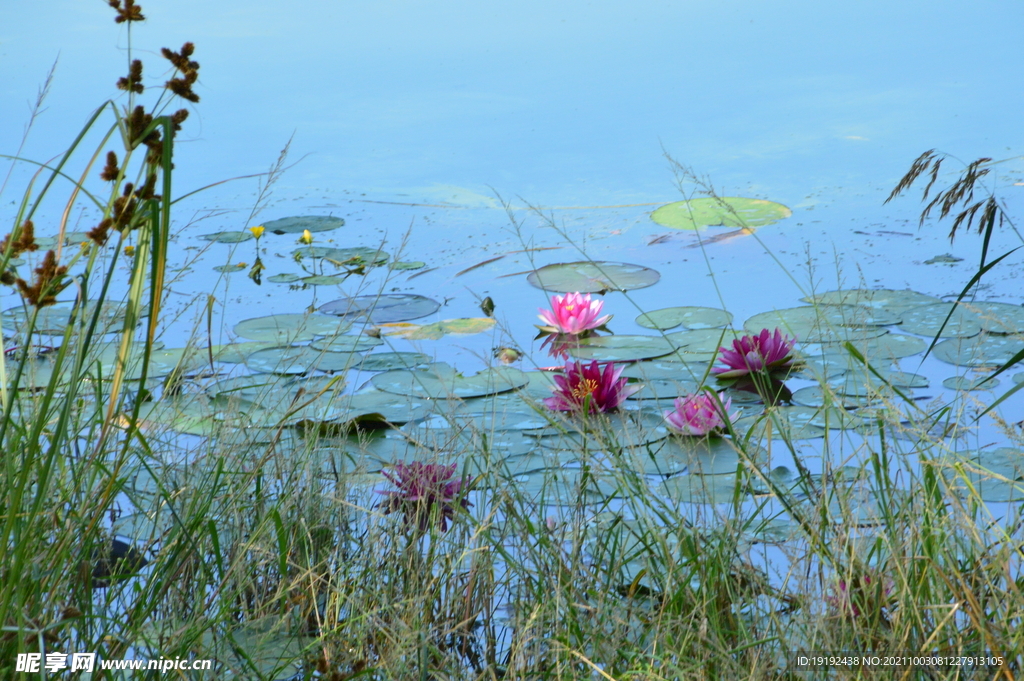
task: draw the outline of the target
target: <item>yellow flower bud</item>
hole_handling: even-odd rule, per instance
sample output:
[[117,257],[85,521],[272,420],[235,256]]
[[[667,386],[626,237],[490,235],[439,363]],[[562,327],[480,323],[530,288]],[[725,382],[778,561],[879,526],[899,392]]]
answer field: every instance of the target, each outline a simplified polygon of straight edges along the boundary
[[132,245],[126,245],[124,248],[124,254],[129,257],[133,257],[135,254],[135,247]]
[[262,226],[258,226],[250,227],[249,229],[256,239],[259,239],[266,229]]
[[311,233],[307,228],[303,233],[302,237],[300,237],[299,242],[303,244],[309,245],[313,242],[313,238]]

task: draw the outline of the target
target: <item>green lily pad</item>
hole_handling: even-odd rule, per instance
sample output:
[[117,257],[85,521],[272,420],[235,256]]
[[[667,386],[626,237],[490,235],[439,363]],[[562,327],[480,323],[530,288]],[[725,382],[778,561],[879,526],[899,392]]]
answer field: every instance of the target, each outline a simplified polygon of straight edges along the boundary
[[198,238],[218,243],[238,243],[247,241],[253,239],[254,235],[248,231],[224,231],[203,235]]
[[699,385],[696,380],[673,379],[655,379],[644,382],[640,390],[627,397],[628,400],[660,400],[670,402],[678,397],[697,392]]
[[392,262],[389,267],[393,270],[414,270],[421,269],[426,266],[426,263],[422,261],[402,261],[400,262]]
[[538,269],[528,275],[527,280],[531,285],[542,290],[565,293],[575,292],[586,293],[603,293],[609,291],[625,291],[646,288],[660,281],[660,274],[654,270],[638,265],[608,262],[578,261],[580,262],[551,264]]
[[912,356],[923,352],[928,347],[928,342],[920,338],[903,334],[887,333],[881,336],[864,340],[854,340],[850,341],[855,348],[864,355],[866,359],[874,365],[894,362],[899,359]]
[[245,269],[249,266],[245,263],[239,263],[235,264],[232,264],[217,266],[211,269],[217,272],[226,273],[233,273],[246,270]]
[[[678,503],[701,504],[712,504],[731,503],[736,492],[737,478],[735,474],[708,475],[696,474],[676,475],[665,480],[655,489]],[[741,489],[740,496],[744,498],[745,494]]]
[[569,349],[569,354],[581,360],[616,361],[625,362],[659,357],[672,353],[675,349],[674,344],[663,336],[615,335],[594,337],[582,339],[578,347]]
[[308,346],[316,350],[341,353],[366,351],[383,344],[382,340],[373,336],[363,335],[340,335],[313,339]]
[[819,408],[824,406],[837,407],[848,409],[867,406],[880,403],[883,398],[876,393],[865,395],[849,395],[832,391],[826,392],[819,386],[808,386],[793,392],[792,401],[798,405]]
[[[711,475],[734,474],[742,459],[731,439],[722,437],[690,437],[674,435],[648,447],[633,450],[633,459],[640,459],[637,463],[642,465],[641,471],[646,474],[674,474],[685,470],[692,475]],[[755,465],[764,465],[767,461],[767,451],[758,445],[750,444],[747,450],[746,457],[752,457]]]
[[295,313],[286,313],[249,319],[238,323],[234,328],[234,333],[249,340],[268,341],[284,344],[311,340],[317,336],[331,336],[343,334],[351,327],[351,322],[331,316]]
[[343,283],[344,278],[335,276],[325,275],[315,275],[302,278],[300,279],[303,284],[316,286],[317,285],[337,285]]
[[432,299],[416,294],[385,294],[378,296],[371,295],[337,299],[322,305],[319,309],[321,313],[346,317],[362,317],[375,324],[406,321],[423,317],[435,313],[440,307],[440,303]]
[[937,344],[933,351],[934,356],[942,361],[959,366],[974,367],[1003,365],[1024,349],[1024,341],[1012,336],[982,334],[971,338],[956,338],[943,341]]
[[279,235],[284,234],[300,234],[307,230],[313,233],[334,230],[346,224],[343,218],[331,216],[298,216],[279,219],[264,223],[265,230]]
[[791,216],[792,211],[784,205],[767,200],[738,197],[703,197],[668,204],[657,209],[651,215],[651,219],[660,225],[674,229],[697,230],[709,226],[722,226],[742,228],[763,226]]
[[261,373],[290,374],[301,374],[313,371],[335,372],[344,371],[359,363],[362,358],[358,353],[334,352],[320,350],[307,346],[283,346],[269,348],[252,353],[245,361],[245,365],[251,370]]
[[465,318],[444,320],[426,325],[420,325],[404,322],[387,323],[378,325],[382,333],[389,336],[400,336],[408,340],[437,340],[447,335],[472,335],[489,330],[496,324],[496,320],[488,317],[482,318]]
[[806,302],[830,305],[853,305],[894,312],[899,312],[905,309],[922,305],[942,302],[939,298],[909,290],[871,289],[844,289],[821,293],[802,299]]
[[728,326],[733,321],[733,315],[727,311],[714,308],[685,306],[664,308],[639,315],[636,319],[636,323],[645,328],[665,330],[681,326],[687,329],[708,329]]
[[609,414],[596,414],[584,416],[572,413],[552,413],[548,416],[557,422],[557,432],[551,435],[540,434],[537,441],[543,446],[554,449],[581,451],[585,448],[590,450],[611,449],[631,449],[643,447],[664,439],[670,434],[661,415],[641,412],[620,412]]
[[[989,502],[1004,502],[1024,500],[1024,450],[1010,447],[958,453],[942,461],[950,466],[944,471],[952,489],[964,497],[971,494],[967,481],[982,499]],[[956,472],[953,464],[958,464],[957,468],[961,468],[968,481]]]
[[303,276],[290,273],[280,273],[267,278],[267,281],[271,283],[292,283],[300,280]]
[[435,399],[476,397],[504,392],[519,388],[529,383],[530,379],[523,371],[509,367],[499,367],[488,369],[470,377],[461,376],[447,364],[436,363],[429,366],[429,370],[421,371],[396,370],[377,374],[371,378],[371,383],[378,389],[386,392]]
[[[942,338],[959,338],[975,336],[982,330],[981,319],[965,305],[957,305],[953,303],[936,303],[912,308],[903,312],[900,328],[904,331],[933,338],[937,335]],[[952,310],[953,313],[947,324],[946,320]]]
[[386,264],[389,258],[387,253],[375,248],[362,247],[342,248],[336,248],[316,246],[308,246],[296,249],[292,253],[293,257],[308,258],[321,258],[337,266],[344,267],[354,267]]
[[711,376],[708,372],[709,364],[676,361],[670,357],[645,361],[641,361],[629,364],[623,368],[621,376],[628,378],[640,379],[644,383],[663,380],[687,383],[699,383],[706,375]]
[[[677,356],[685,361],[713,361],[720,347],[724,346],[731,348],[733,341],[742,335],[733,329],[701,329],[703,330],[681,331],[668,334],[664,337],[682,350]],[[698,360],[699,355],[710,355],[710,357]]]
[[997,302],[972,302],[970,303],[960,303],[978,316],[982,329],[990,333],[1007,334],[1024,333],[1024,306]]
[[533,473],[516,480],[517,493],[532,499],[537,503],[543,505],[573,506],[604,503],[618,492],[618,484],[616,479],[609,475],[595,472],[584,474],[580,469],[558,468],[547,468]]
[[[34,329],[36,333],[55,335],[63,335],[74,308],[74,303],[62,302],[54,305],[45,307],[39,310]],[[118,331],[123,327],[126,309],[124,305],[107,302],[101,305],[97,332],[104,333]],[[26,315],[26,307],[18,306],[4,310],[2,314],[4,325],[11,324],[21,332],[34,311],[32,307],[29,311]],[[76,319],[76,328],[85,323],[87,328],[96,309],[96,304],[90,301],[79,313]]]
[[433,358],[426,354],[413,352],[390,352],[374,354],[366,357],[356,368],[363,371],[385,371],[397,369],[411,369],[424,366],[432,362]]
[[[211,349],[215,361],[229,363],[242,364],[249,355],[255,351],[264,349],[269,347],[273,347],[274,343],[265,341],[252,341],[231,344],[215,345]],[[205,356],[206,352],[206,348],[200,348],[200,352]]]
[[972,379],[960,376],[955,376],[943,380],[942,385],[948,389],[958,391],[973,391],[990,390],[996,388],[1000,383],[999,378],[989,378],[983,377]]
[[[877,316],[873,310],[851,306],[804,306],[760,313],[753,316],[744,323],[744,328],[748,333],[757,334],[763,329],[773,330],[777,328],[803,343],[833,342],[876,337],[888,332],[881,328],[876,320]],[[892,324],[899,320],[882,311],[881,324]]]

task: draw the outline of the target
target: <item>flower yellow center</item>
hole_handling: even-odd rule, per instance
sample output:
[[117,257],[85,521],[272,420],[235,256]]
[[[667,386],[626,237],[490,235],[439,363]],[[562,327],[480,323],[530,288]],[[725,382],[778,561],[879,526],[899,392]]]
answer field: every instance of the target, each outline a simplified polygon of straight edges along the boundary
[[592,379],[582,379],[572,391],[572,395],[578,402],[582,403],[586,398],[588,396],[594,393],[598,386],[598,382]]
[[574,305],[570,304],[564,306],[564,309],[569,312],[572,312],[574,308]]

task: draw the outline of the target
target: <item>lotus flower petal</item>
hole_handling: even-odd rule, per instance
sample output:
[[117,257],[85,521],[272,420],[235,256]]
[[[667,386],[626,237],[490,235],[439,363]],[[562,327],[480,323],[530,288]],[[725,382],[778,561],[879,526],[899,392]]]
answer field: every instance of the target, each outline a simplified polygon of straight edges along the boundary
[[764,328],[759,334],[747,336],[734,340],[732,349],[724,347],[720,348],[719,359],[725,366],[714,367],[711,372],[720,378],[734,378],[750,374],[768,372],[790,366],[793,360],[792,352],[796,339],[782,334],[777,327],[773,333]]
[[582,363],[572,362],[566,364],[563,375],[555,375],[554,380],[553,396],[542,401],[548,408],[558,411],[580,411],[585,408],[591,413],[613,411],[621,406],[624,400],[640,388],[636,386],[629,386],[627,379],[620,377],[623,369],[616,369],[611,362],[602,369],[599,362],[595,361],[588,365]]
[[664,416],[670,428],[679,434],[691,436],[701,436],[717,434],[726,428],[728,422],[735,420],[739,414],[729,412],[731,405],[731,399],[723,399],[720,392],[718,401],[706,392],[700,392],[677,398],[674,403],[674,409],[665,411]]
[[563,296],[556,295],[551,298],[551,310],[540,309],[539,318],[547,325],[541,329],[554,333],[578,335],[602,326],[611,319],[611,315],[599,316],[604,305],[602,300],[591,300],[590,294],[570,293]]

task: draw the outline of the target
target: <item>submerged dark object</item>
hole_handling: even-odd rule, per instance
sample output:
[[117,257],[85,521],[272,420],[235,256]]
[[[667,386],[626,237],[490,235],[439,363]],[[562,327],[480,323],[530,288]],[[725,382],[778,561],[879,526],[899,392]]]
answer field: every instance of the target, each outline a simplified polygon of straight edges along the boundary
[[106,555],[101,555],[99,550],[94,550],[92,560],[91,584],[92,588],[107,588],[113,580],[127,578],[136,573],[149,563],[140,551],[130,544],[115,538],[111,543]]

